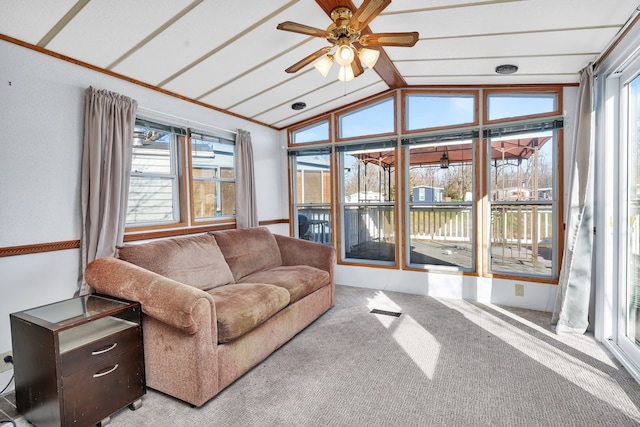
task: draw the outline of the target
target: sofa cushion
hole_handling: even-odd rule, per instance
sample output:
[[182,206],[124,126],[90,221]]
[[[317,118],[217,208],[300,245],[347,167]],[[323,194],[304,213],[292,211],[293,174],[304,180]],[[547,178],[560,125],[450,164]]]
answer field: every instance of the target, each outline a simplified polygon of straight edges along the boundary
[[196,287],[203,290],[208,290],[217,286],[234,283],[234,278],[214,237],[207,234],[193,236],[160,240],[146,243],[126,245],[118,248],[118,257],[121,259],[176,281]]
[[281,287],[259,283],[244,283],[240,284],[233,284],[217,287],[208,291],[215,302],[218,332],[218,343],[225,343],[233,340],[250,331],[264,322],[289,304],[290,299],[288,291]]
[[293,303],[312,293],[325,285],[330,284],[330,276],[328,272],[312,267],[304,265],[296,266],[283,266],[275,267],[265,271],[254,273],[243,278],[242,282],[264,283],[279,286],[287,289],[290,295],[290,303]]
[[274,236],[267,228],[261,227],[240,229],[210,232],[215,237],[222,252],[232,272],[236,282],[250,274],[282,265],[282,260],[278,244]]

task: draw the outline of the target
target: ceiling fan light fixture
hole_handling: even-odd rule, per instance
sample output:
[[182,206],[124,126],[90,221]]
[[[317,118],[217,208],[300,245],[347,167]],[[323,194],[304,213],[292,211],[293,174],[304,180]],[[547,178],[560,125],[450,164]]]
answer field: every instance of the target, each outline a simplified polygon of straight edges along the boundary
[[314,67],[321,73],[323,77],[327,76],[333,64],[334,60],[332,55],[326,55],[314,63]]
[[360,59],[369,69],[373,69],[380,55],[380,51],[376,50],[364,48],[360,48],[358,51],[358,55]]
[[345,39],[341,39],[341,43],[336,52],[334,58],[337,63],[342,66],[347,66],[351,64],[355,58],[355,54],[353,49]]
[[353,80],[354,78],[354,74],[352,68],[349,66],[341,66],[340,69],[338,76],[338,80],[346,82]]

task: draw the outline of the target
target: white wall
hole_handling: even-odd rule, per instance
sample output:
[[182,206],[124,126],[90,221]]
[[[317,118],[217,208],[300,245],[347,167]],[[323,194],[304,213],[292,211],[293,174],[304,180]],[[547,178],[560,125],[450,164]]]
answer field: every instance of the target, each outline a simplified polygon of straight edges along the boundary
[[[286,206],[288,194],[282,182],[282,171],[286,173],[279,132],[239,118],[192,104],[128,82],[5,42],[0,41],[0,151],[0,247],[18,246],[81,239],[80,186],[83,125],[84,91],[90,86],[116,92],[136,99],[141,110],[154,111],[161,115],[188,119],[194,124],[233,130],[240,128],[251,132],[255,159],[258,214],[259,220],[274,220],[288,217]],[[0,353],[11,349],[9,313],[72,297],[77,288],[79,272],[79,250],[66,250],[54,252],[0,258],[0,288],[3,293],[0,299]],[[11,376],[11,371],[0,374],[0,387],[4,386]],[[288,233],[288,226],[277,225],[269,227],[275,232]]]

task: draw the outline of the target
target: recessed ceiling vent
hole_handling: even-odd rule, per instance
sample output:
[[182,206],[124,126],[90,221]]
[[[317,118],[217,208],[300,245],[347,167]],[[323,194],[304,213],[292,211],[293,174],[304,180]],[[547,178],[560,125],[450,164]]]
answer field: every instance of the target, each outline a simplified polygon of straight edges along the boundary
[[301,110],[305,108],[306,107],[306,103],[302,102],[296,102],[292,104],[291,107],[294,110]]
[[499,74],[512,74],[517,72],[519,68],[515,65],[509,64],[504,64],[496,67],[495,71]]

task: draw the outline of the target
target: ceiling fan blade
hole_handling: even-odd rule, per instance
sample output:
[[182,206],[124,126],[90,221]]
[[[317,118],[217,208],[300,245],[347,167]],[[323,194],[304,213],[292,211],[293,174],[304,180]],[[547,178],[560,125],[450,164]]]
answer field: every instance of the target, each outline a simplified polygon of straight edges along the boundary
[[391,3],[391,0],[365,0],[362,4],[356,11],[349,22],[348,26],[356,31],[360,31],[364,28],[377,16]]
[[277,29],[287,31],[318,37],[327,38],[331,35],[328,31],[305,25],[289,21],[280,23],[277,27]]
[[313,62],[317,59],[328,53],[332,47],[328,46],[323,48],[322,48],[299,61],[285,70],[288,73],[294,73],[300,70],[300,69]]
[[363,73],[364,71],[360,58],[356,55],[353,60],[351,64],[351,66],[354,76],[354,78],[357,77]]
[[390,46],[411,47],[415,45],[419,38],[419,32],[407,32],[405,33],[378,33],[362,35],[359,40],[359,43],[364,46]]

